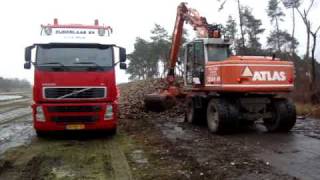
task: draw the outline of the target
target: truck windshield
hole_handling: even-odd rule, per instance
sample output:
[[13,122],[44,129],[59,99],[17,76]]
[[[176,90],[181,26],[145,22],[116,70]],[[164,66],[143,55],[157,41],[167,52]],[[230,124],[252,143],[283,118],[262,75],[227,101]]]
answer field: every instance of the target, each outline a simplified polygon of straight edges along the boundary
[[209,44],[208,43],[207,48],[208,61],[221,61],[227,59],[229,55],[228,50],[228,46],[226,45],[213,44]]
[[37,51],[36,64],[38,68],[42,69],[58,71],[98,71],[105,70],[109,69],[113,67],[113,50],[112,46],[103,45],[69,44],[49,44],[47,45],[38,45]]

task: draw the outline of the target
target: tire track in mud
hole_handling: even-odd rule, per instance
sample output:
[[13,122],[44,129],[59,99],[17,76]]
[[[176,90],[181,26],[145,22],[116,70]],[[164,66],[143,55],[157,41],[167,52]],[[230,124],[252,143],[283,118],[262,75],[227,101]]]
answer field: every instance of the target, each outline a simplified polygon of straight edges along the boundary
[[12,111],[19,108],[23,108],[27,106],[23,104],[16,104],[14,105],[8,106],[1,108],[0,109],[0,116],[2,116],[4,114],[10,112],[8,111]]
[[0,179],[43,179],[103,179],[126,180],[131,180],[132,178],[131,172],[126,158],[118,142],[120,137],[113,137],[79,138],[75,138],[72,135],[70,139],[69,137],[60,139],[62,137],[45,139],[35,139],[31,145],[24,148],[17,148],[6,153],[4,157],[0,159]]
[[24,99],[13,100],[0,102],[0,108],[10,106],[16,104],[20,104],[29,103],[29,105],[31,101],[30,98],[22,98]]
[[35,135],[32,125],[32,119],[31,115],[27,114],[27,115],[19,117],[20,118],[13,119],[10,121],[6,121],[6,123],[4,123],[0,124],[0,155],[9,149],[16,146],[25,145],[31,142],[32,139]]
[[13,147],[14,147],[30,143],[32,138],[35,134],[32,127],[32,123],[31,108],[29,107],[30,103],[30,99],[21,99],[17,100],[14,100],[2,102],[0,104],[0,154],[4,153],[4,152]]
[[11,121],[15,121],[15,120],[28,115],[31,115],[31,108],[29,107],[17,107],[19,108],[14,108],[13,110],[5,112],[6,113],[0,113],[0,124],[11,123],[13,122]]
[[110,146],[110,152],[112,165],[116,179],[117,180],[131,180],[133,179],[130,168],[128,162],[124,153],[120,148],[118,144],[114,142],[111,142],[109,148]]

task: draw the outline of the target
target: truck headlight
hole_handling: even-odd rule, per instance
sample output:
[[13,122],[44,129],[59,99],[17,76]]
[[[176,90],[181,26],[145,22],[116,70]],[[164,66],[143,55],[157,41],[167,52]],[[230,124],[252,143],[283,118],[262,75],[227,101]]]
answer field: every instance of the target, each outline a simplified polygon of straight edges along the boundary
[[36,116],[36,121],[43,122],[45,121],[45,116],[44,115],[42,106],[38,106],[37,105],[35,114]]
[[106,120],[111,120],[113,117],[113,108],[111,104],[108,104],[106,108],[106,112],[104,117],[105,119]]

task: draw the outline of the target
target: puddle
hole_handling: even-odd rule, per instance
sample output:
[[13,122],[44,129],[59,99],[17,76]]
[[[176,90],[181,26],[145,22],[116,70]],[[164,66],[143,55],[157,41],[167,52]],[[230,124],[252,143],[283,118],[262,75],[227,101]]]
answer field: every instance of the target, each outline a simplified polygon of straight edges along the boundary
[[15,147],[22,145],[24,145],[30,143],[32,139],[35,135],[32,125],[31,121],[31,117],[26,117],[25,121],[21,122],[17,122],[8,124],[1,125],[0,128],[0,154],[4,153],[4,152],[10,148]]
[[144,156],[144,151],[142,150],[135,150],[131,153],[131,157],[133,161],[139,164],[146,164],[148,163],[148,159],[145,157]]
[[[320,170],[319,172],[320,163],[319,159],[320,155],[319,148],[320,150],[320,141],[316,139],[297,134],[279,135],[271,136],[263,138],[264,141],[260,141],[262,146],[266,148],[265,150],[261,152],[256,155],[258,158],[262,158],[265,162],[270,162],[270,165],[275,167],[295,177],[308,180],[317,179],[320,177]],[[274,152],[278,150],[279,152]]]
[[51,175],[57,179],[74,179],[75,175],[75,173],[73,172],[68,171],[67,168],[62,166],[62,167],[55,168],[55,166],[50,173]]
[[292,131],[296,133],[301,134],[314,138],[320,139],[320,120],[318,119],[308,118],[306,119],[297,119],[297,120],[296,124]]
[[[296,133],[299,128],[301,122],[297,122],[298,126],[290,133],[259,133],[251,132],[239,134],[236,135],[227,137],[235,141],[239,141],[245,144],[254,145],[260,150],[254,154],[255,158],[263,160],[267,164],[276,168],[285,173],[295,177],[308,180],[314,179],[318,179],[320,177],[320,173],[319,169],[320,165],[319,156],[320,158],[320,141],[316,138],[312,138],[306,134],[302,131],[298,134]],[[315,133],[311,132],[307,132],[310,133]]]

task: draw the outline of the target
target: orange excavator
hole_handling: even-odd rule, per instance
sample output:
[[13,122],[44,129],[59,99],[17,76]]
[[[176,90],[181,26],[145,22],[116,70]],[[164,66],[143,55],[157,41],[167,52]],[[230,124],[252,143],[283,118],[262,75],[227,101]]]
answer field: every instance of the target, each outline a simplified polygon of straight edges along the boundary
[[[186,121],[197,124],[206,122],[210,131],[214,133],[221,133],[232,132],[238,128],[240,124],[255,124],[253,123],[261,119],[266,128],[269,132],[289,132],[296,122],[296,110],[294,104],[286,98],[281,97],[281,94],[286,94],[293,90],[294,86],[294,66],[292,62],[284,61],[274,57],[258,56],[233,56],[230,49],[231,42],[228,37],[222,37],[221,33],[221,29],[219,25],[208,24],[205,17],[201,17],[195,9],[187,8],[186,3],[182,3],[178,6],[176,21],[174,29],[169,61],[167,79],[167,87],[161,91],[146,95],[144,100],[146,108],[152,110],[163,110],[172,106],[175,102],[176,97],[186,95],[186,105],[187,105],[185,117]],[[175,69],[181,44],[184,23],[190,24],[197,33],[198,37],[185,45],[184,60],[184,83],[183,87],[179,87],[176,82],[175,75]]]

